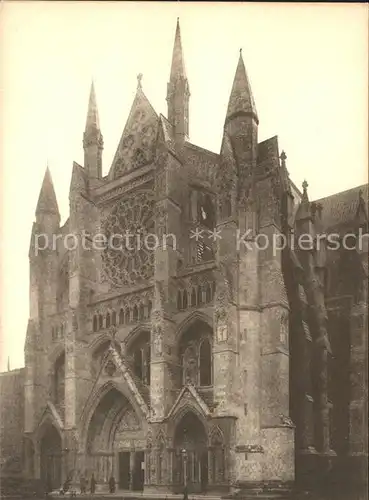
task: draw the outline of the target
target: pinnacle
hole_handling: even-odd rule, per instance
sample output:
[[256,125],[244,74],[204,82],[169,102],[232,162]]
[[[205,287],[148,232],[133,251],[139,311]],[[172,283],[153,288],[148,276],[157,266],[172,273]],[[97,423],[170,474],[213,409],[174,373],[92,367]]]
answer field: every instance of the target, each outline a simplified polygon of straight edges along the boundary
[[181,40],[180,26],[179,22],[179,18],[177,18],[177,23],[176,28],[174,45],[173,50],[171,71],[170,76],[170,80],[174,81],[180,78],[186,79],[186,72],[184,63],[184,59]]
[[255,104],[249,80],[246,71],[242,55],[242,48],[241,48],[237,67],[229,100],[226,118],[228,120],[233,115],[240,113],[246,113],[252,115],[258,124],[258,118]]
[[36,210],[36,214],[47,213],[55,214],[59,215],[59,213],[57,201],[49,168],[47,166],[40,192]]
[[91,84],[89,100],[85,132],[89,131],[92,129],[96,130],[100,130],[99,117],[97,105],[95,89],[94,85],[94,81],[92,80]]

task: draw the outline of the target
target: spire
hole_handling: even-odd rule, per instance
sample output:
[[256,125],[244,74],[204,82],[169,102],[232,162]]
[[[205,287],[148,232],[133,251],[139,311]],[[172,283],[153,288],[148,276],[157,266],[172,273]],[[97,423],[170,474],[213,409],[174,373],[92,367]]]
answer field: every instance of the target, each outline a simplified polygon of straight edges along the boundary
[[167,87],[168,120],[174,128],[175,135],[177,144],[182,145],[189,136],[189,100],[190,94],[188,80],[186,74],[183,55],[179,21],[177,17],[177,22],[175,36],[170,77]]
[[95,89],[93,79],[91,84],[89,100],[87,116],[86,122],[85,133],[89,132],[93,130],[100,130],[99,117],[96,98]]
[[102,175],[102,161],[103,139],[100,128],[99,117],[94,84],[93,80],[91,85],[85,131],[83,137],[83,145],[85,153],[84,158],[84,165],[90,177],[100,179]]
[[177,18],[177,22],[175,36],[173,51],[172,59],[172,63],[170,77],[170,82],[176,81],[178,78],[187,79],[186,74],[183,54],[180,29],[179,18]]
[[46,213],[59,215],[58,205],[49,168],[47,166],[38,200],[36,211],[36,214]]
[[246,71],[242,55],[242,49],[240,49],[240,54],[229,101],[226,118],[226,122],[234,115],[239,113],[253,116],[257,124],[259,123],[258,117],[254,100],[252,93],[250,83]]

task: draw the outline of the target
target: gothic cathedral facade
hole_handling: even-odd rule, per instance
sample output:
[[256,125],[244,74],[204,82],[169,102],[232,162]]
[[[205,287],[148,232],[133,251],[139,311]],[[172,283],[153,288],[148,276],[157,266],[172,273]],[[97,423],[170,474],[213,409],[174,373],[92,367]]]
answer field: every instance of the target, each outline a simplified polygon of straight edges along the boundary
[[[120,489],[171,492],[183,490],[226,492],[263,485],[286,485],[343,467],[364,471],[367,454],[366,429],[367,277],[368,269],[365,251],[332,252],[326,247],[305,250],[291,246],[291,240],[303,232],[313,235],[336,226],[341,235],[367,227],[367,185],[310,203],[305,183],[301,192],[289,178],[285,153],[279,151],[277,136],[258,143],[259,119],[241,52],[225,118],[223,138],[219,155],[189,142],[189,111],[190,89],[185,67],[178,22],[167,93],[168,117],[157,114],[146,97],[139,76],[136,95],[108,175],[102,175],[103,136],[100,127],[95,90],[92,84],[83,143],[84,166],[74,163],[69,196],[70,216],[62,227],[50,172],[46,172],[38,201],[30,251],[30,314],[25,346],[25,367],[21,373],[24,390],[23,450],[22,467],[28,477],[44,478],[58,488],[69,475],[74,480],[94,474],[99,490],[113,474]],[[290,243],[276,251],[271,245],[260,248],[261,234],[264,241],[277,241],[284,236]],[[35,244],[43,233],[46,249],[36,251]],[[128,231],[134,236],[128,245],[118,237]],[[105,235],[109,242],[96,245],[96,234]],[[345,207],[335,219],[337,202]]]

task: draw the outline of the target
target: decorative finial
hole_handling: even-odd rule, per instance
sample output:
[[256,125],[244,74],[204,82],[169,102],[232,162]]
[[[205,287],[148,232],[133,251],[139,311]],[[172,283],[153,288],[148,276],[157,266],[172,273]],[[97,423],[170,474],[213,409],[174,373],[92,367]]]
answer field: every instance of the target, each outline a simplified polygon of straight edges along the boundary
[[363,197],[363,191],[361,188],[359,191],[359,199],[362,199]]
[[10,369],[10,356],[8,356],[7,365],[7,370],[9,373]]
[[284,150],[283,149],[280,156],[281,164],[282,162],[282,167],[285,167],[285,162],[287,158],[287,156]]
[[242,55],[242,48],[239,49],[240,55]]
[[137,83],[137,88],[140,89],[142,88],[142,82],[141,84],[143,76],[143,75],[144,74],[140,73],[137,75],[137,79],[138,85]]
[[305,179],[302,184],[303,189],[304,193],[306,193],[308,185],[307,181]]

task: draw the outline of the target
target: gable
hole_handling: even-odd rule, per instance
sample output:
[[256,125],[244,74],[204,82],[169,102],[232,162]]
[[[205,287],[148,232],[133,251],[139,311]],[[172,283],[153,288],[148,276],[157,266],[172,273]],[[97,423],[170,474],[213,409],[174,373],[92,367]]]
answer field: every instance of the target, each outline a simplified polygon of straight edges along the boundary
[[190,408],[203,417],[208,417],[211,413],[207,405],[192,385],[186,385],[181,391],[179,395],[173,405],[167,416],[168,418],[175,417],[179,415],[188,408]]
[[140,87],[137,92],[126,124],[113,161],[109,175],[110,180],[116,179],[134,170],[152,162],[154,158],[156,140],[158,125],[158,116]]

